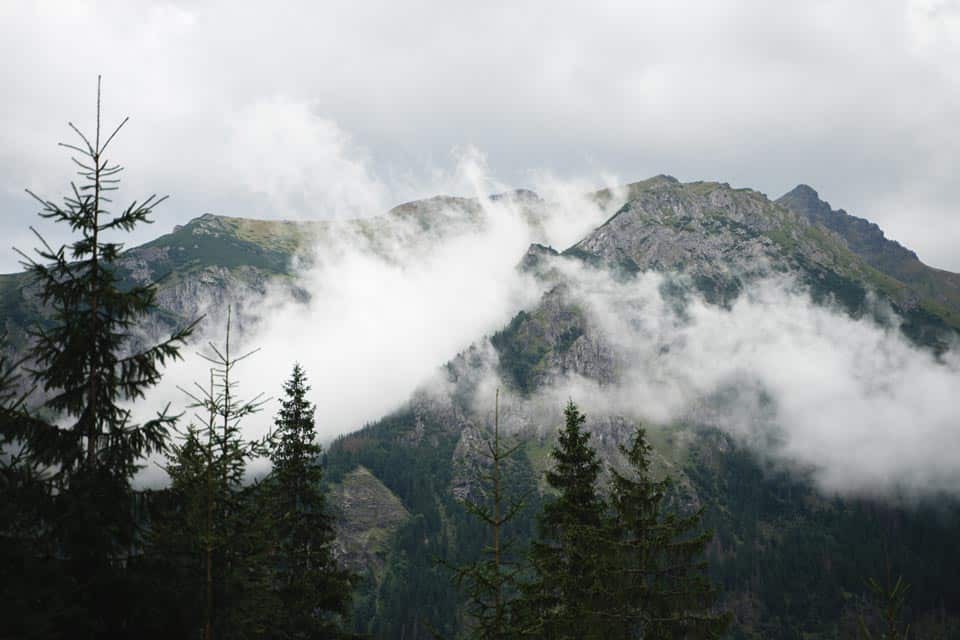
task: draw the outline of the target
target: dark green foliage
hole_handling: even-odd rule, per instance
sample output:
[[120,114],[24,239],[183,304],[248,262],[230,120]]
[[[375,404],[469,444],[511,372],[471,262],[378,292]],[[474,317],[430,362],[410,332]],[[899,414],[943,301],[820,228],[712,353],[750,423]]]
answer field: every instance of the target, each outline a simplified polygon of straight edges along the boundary
[[162,450],[167,429],[174,419],[164,413],[140,426],[129,423],[130,411],[120,405],[120,401],[143,399],[145,390],[159,382],[161,367],[170,359],[179,358],[179,347],[190,333],[190,327],[179,332],[166,341],[144,351],[126,354],[136,322],[155,306],[155,290],[149,286],[120,291],[113,266],[123,245],[103,240],[102,233],[131,230],[140,223],[149,223],[153,207],[165,199],[152,196],[139,203],[135,202],[113,218],[103,207],[108,203],[107,193],[116,189],[121,166],[109,163],[103,155],[124,122],[101,144],[99,94],[95,142],[91,142],[73,126],[84,146],[62,145],[79,153],[81,187],[72,184],[72,193],[64,199],[62,206],[34,195],[43,208],[39,215],[68,225],[81,236],[68,247],[54,249],[45,243],[37,252],[41,262],[26,257],[25,265],[40,285],[40,298],[53,309],[53,326],[35,328],[30,334],[33,344],[30,352],[33,378],[48,395],[44,406],[75,420],[56,442],[29,442],[35,455],[59,466],[63,474],[69,474],[82,465],[86,470],[102,466],[122,477],[129,477],[142,454]]
[[348,612],[351,590],[350,574],[338,568],[332,554],[334,530],[321,484],[323,474],[320,462],[322,447],[315,442],[314,407],[305,397],[309,389],[304,371],[296,364],[290,378],[284,385],[284,394],[268,453],[274,468],[265,485],[268,497],[272,541],[273,588],[278,602],[270,635],[276,638],[331,638],[341,633],[342,619]]
[[482,558],[458,568],[455,579],[458,588],[465,590],[468,597],[467,608],[467,631],[470,637],[484,640],[509,638],[516,635],[514,612],[518,591],[520,569],[510,540],[504,537],[506,526],[519,515],[524,506],[523,497],[514,495],[506,481],[506,468],[521,445],[516,443],[504,445],[499,426],[499,389],[497,389],[492,439],[486,442],[487,450],[481,452],[490,471],[482,473],[480,490],[485,499],[481,501],[464,501],[465,508],[486,526],[490,533],[489,544],[484,546]]
[[851,315],[857,317],[863,314],[867,291],[861,283],[852,279],[799,258],[797,258],[802,268],[806,283],[809,287],[811,296],[816,303],[821,304],[835,302]]
[[534,313],[520,311],[503,330],[496,333],[491,337],[491,343],[497,351],[499,359],[498,369],[503,378],[509,382],[511,387],[525,394],[538,387],[546,370],[548,356],[552,353],[562,353],[568,350],[584,332],[585,320],[581,311],[576,306],[567,304],[561,299],[561,308],[549,314],[541,310]]
[[[766,465],[745,449],[722,440],[726,437],[711,430],[699,434],[700,444],[692,451],[686,472],[705,507],[704,523],[716,532],[707,552],[711,577],[724,595],[721,602],[738,612],[733,634],[738,638],[790,638],[801,632],[808,638],[855,637],[864,576],[876,575],[878,567],[889,566],[912,585],[909,609],[905,609],[903,621],[916,628],[921,619],[927,619],[931,629],[956,628],[960,606],[960,590],[955,579],[956,532],[960,526],[960,506],[955,499],[947,496],[900,505],[866,499],[824,497],[802,476]],[[850,617],[850,625],[841,626]]]
[[108,136],[101,138],[99,88],[95,135],[92,141],[71,124],[80,139],[77,145],[61,145],[75,152],[81,181],[60,204],[30,194],[42,204],[41,217],[68,225],[78,238],[69,245],[54,249],[44,242],[36,261],[24,255],[26,267],[38,286],[40,301],[52,311],[51,322],[32,328],[27,370],[43,394],[42,411],[58,417],[57,425],[23,417],[3,420],[4,441],[18,453],[5,480],[18,505],[23,495],[33,495],[37,503],[17,513],[30,521],[20,528],[22,538],[29,539],[23,561],[42,564],[21,589],[26,595],[21,617],[45,621],[36,627],[80,638],[122,635],[131,623],[132,600],[130,563],[137,552],[138,522],[130,481],[144,456],[165,449],[168,429],[176,419],[164,411],[142,424],[134,424],[126,402],[143,399],[146,390],[158,382],[165,362],[179,357],[179,349],[193,327],[183,328],[166,341],[140,351],[134,350],[136,325],[154,306],[154,288],[147,286],[120,290],[114,266],[123,245],[104,240],[104,234],[124,232],[149,221],[152,209],[164,199],[151,196],[113,215],[105,208],[122,169],[103,156],[124,122]]
[[548,352],[550,347],[543,338],[533,339],[528,335],[521,335],[521,331],[529,321],[530,315],[525,311],[520,311],[511,321],[505,329],[493,335],[490,341],[499,354],[499,369],[511,381],[513,386],[522,392],[528,392],[533,389],[534,370]]
[[731,306],[743,290],[743,284],[740,279],[734,276],[725,277],[719,276],[695,275],[693,279],[693,284],[697,291],[702,294],[705,300],[710,303],[726,307]]
[[[378,582],[371,577],[359,587],[353,618],[355,630],[379,638],[430,638],[433,630],[444,637],[453,638],[464,623],[460,615],[466,602],[451,585],[448,567],[477,562],[489,537],[488,529],[455,500],[449,489],[452,476],[451,461],[459,433],[452,431],[430,413],[418,413],[407,407],[333,443],[327,453],[326,478],[335,483],[359,464],[367,468],[393,492],[414,515],[395,535],[386,553],[385,576]],[[535,525],[534,518],[539,505],[535,476],[527,458],[519,455],[505,471],[505,482],[518,495],[528,495],[528,506],[504,527],[504,536],[521,542],[531,539]]]
[[196,384],[189,394],[199,427],[189,426],[169,453],[167,469],[172,484],[153,509],[153,526],[147,545],[148,567],[154,571],[177,615],[168,617],[164,625],[183,624],[177,635],[195,635],[205,638],[260,638],[269,629],[276,602],[272,596],[269,564],[270,522],[260,484],[244,485],[248,462],[263,452],[262,443],[245,441],[240,427],[244,419],[262,408],[261,395],[245,401],[237,396],[236,366],[255,352],[236,357],[231,352],[231,311],[228,307],[225,342],[222,348],[209,344],[210,354],[201,354],[211,365],[207,386]]
[[613,508],[615,539],[610,542],[613,550],[608,575],[611,583],[610,598],[615,602],[613,615],[620,629],[617,637],[670,638],[720,638],[730,623],[729,615],[715,613],[713,609],[717,594],[710,584],[704,553],[713,533],[700,531],[702,512],[685,515],[665,511],[665,500],[671,489],[671,480],[654,481],[650,473],[650,448],[643,428],[638,428],[629,448],[620,447],[630,467],[626,474],[613,469],[611,503]]
[[202,430],[191,424],[170,448],[165,469],[170,480],[169,488],[148,495],[151,526],[146,541],[146,552],[139,562],[138,571],[152,593],[151,606],[145,607],[138,618],[143,636],[160,638],[190,635],[199,636],[205,622],[206,570],[215,540],[213,530],[214,506],[212,502],[215,478],[211,465],[212,447],[209,429]]
[[858,621],[862,640],[906,640],[909,635],[910,627],[901,622],[902,613],[910,587],[903,581],[902,577],[898,577],[892,585],[889,580],[886,587],[882,586],[873,578],[868,578],[867,585],[880,613],[878,622],[868,621],[862,615]]
[[582,429],[585,418],[571,401],[565,409],[565,425],[552,452],[555,466],[546,476],[548,485],[557,493],[557,498],[545,504],[539,520],[539,537],[533,542],[530,557],[534,579],[523,587],[523,599],[519,606],[519,630],[522,635],[547,638],[603,638],[613,629],[608,613],[609,601],[606,587],[605,560],[610,535],[606,503],[599,494],[597,484],[602,464],[589,444],[590,434]]
[[4,355],[5,340],[0,335],[0,624],[0,639],[53,637],[56,631],[56,620],[50,618],[48,610],[38,606],[38,602],[47,603],[52,611],[61,610],[65,605],[58,591],[58,583],[63,579],[62,566],[52,558],[52,540],[39,534],[38,527],[52,518],[53,497],[40,467],[30,461],[18,444],[31,429],[35,420],[25,411],[16,364]]
[[[336,482],[359,464],[367,468],[402,500],[406,508],[416,515],[397,532],[387,554],[386,574],[379,584],[369,580],[361,587],[354,616],[354,630],[380,638],[430,637],[430,627],[449,638],[454,634],[458,600],[456,592],[450,588],[448,573],[437,561],[459,565],[460,558],[452,544],[453,532],[460,530],[459,523],[471,520],[461,506],[457,504],[447,490],[451,477],[450,461],[456,442],[455,436],[427,416],[418,418],[411,409],[403,409],[352,435],[334,442],[328,453],[328,480]],[[418,440],[411,437],[419,424],[422,430]]]
[[196,392],[187,392],[198,412],[197,418],[203,422],[206,457],[203,483],[198,485],[205,493],[205,518],[200,539],[204,545],[205,592],[204,597],[204,632],[206,638],[258,637],[269,614],[266,523],[259,513],[263,507],[255,486],[244,486],[244,478],[248,462],[263,451],[258,443],[245,441],[241,429],[242,420],[260,410],[263,402],[259,395],[249,400],[242,400],[237,396],[235,370],[238,364],[256,352],[252,351],[238,357],[231,355],[231,311],[229,307],[223,349],[209,344],[210,353],[201,355],[211,364],[209,386],[196,385]]
[[[676,462],[689,481],[671,485],[664,503],[670,507],[687,504],[695,496],[704,507],[703,526],[716,532],[706,551],[711,579],[722,595],[720,604],[737,615],[729,637],[755,640],[804,636],[809,640],[855,637],[864,576],[872,575],[887,562],[912,585],[909,609],[904,611],[904,622],[931,632],[916,637],[957,638],[960,595],[955,578],[956,532],[960,526],[960,506],[949,496],[896,507],[869,500],[831,498],[822,494],[800,473],[771,467],[715,430],[692,432],[689,453]],[[451,459],[459,435],[429,413],[419,414],[407,408],[335,442],[327,452],[326,480],[335,482],[358,464],[363,464],[400,498],[414,516],[396,535],[387,551],[386,579],[380,584],[366,582],[358,592],[355,627],[379,638],[428,636],[424,620],[450,638],[465,624],[456,611],[467,604],[450,587],[449,574],[436,569],[436,558],[455,565],[478,560],[489,535],[450,495]],[[536,536],[534,517],[540,511],[536,477],[527,456],[519,456],[507,484],[519,493],[527,493],[529,505],[507,529],[520,549]],[[663,454],[676,449],[679,442],[668,429]]]

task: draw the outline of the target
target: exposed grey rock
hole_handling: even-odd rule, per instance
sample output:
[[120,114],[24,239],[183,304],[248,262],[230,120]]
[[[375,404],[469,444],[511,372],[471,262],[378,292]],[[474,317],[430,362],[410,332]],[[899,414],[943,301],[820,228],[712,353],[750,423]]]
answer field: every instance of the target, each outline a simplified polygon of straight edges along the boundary
[[336,514],[334,556],[342,566],[359,573],[370,572],[378,580],[382,575],[391,536],[411,516],[400,500],[367,469],[361,466],[346,475],[342,482],[332,487],[331,504]]
[[878,225],[864,218],[853,216],[842,209],[834,210],[829,203],[821,199],[816,191],[808,185],[801,184],[778,199],[777,203],[836,233],[850,250],[860,256],[871,266],[914,289],[915,293],[907,295],[904,300],[906,308],[916,308],[923,298],[929,298],[951,310],[956,314],[960,314],[960,275],[930,267],[921,262],[916,253],[892,239],[888,239]]

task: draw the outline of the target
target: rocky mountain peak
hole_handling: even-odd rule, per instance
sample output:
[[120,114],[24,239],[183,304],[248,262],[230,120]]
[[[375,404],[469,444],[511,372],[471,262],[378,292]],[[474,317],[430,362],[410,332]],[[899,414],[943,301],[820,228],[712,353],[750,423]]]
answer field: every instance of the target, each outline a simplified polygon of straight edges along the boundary
[[564,253],[615,266],[631,272],[651,270],[684,271],[703,276],[722,289],[736,282],[740,275],[766,269],[769,259],[778,254],[778,245],[770,236],[780,229],[785,234],[802,223],[798,217],[775,206],[761,194],[752,190],[732,188],[728,185],[711,182],[682,183],[669,176],[657,176],[628,186],[627,201],[612,218]]
[[833,232],[844,241],[848,248],[872,267],[913,289],[913,295],[921,299],[925,298],[936,305],[940,313],[949,316],[955,325],[960,315],[960,275],[932,268],[922,263],[915,252],[888,238],[877,224],[867,219],[851,215],[842,209],[833,210],[828,202],[821,199],[814,190],[806,185],[799,185],[776,201],[781,206]]
[[829,210],[829,204],[821,200],[817,191],[809,185],[801,183],[777,200],[783,203],[788,202],[805,208],[809,210],[820,209],[826,206]]
[[813,221],[830,227],[829,221],[839,214],[847,215],[841,210],[835,212],[829,203],[821,199],[817,191],[808,185],[804,184],[799,184],[793,189],[776,200],[776,203]]

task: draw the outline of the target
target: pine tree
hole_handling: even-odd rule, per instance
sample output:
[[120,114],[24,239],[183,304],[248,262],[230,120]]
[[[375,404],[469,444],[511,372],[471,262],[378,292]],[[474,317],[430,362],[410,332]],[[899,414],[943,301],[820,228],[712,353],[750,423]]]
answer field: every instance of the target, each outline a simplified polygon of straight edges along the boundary
[[332,552],[334,529],[322,487],[321,446],[316,442],[315,407],[306,397],[310,389],[303,369],[296,363],[289,380],[283,385],[284,395],[269,447],[269,456],[274,468],[267,482],[274,547],[272,562],[274,569],[274,586],[279,604],[271,638],[330,638],[342,635],[342,626],[350,604],[352,580],[348,572],[338,568]]
[[900,575],[894,583],[889,576],[889,568],[885,587],[874,578],[868,578],[867,583],[874,608],[879,614],[876,620],[869,621],[862,615],[858,618],[859,632],[861,640],[906,640],[910,634],[910,625],[902,622],[902,613],[910,587]]
[[[68,225],[80,238],[55,250],[37,234],[42,244],[37,261],[23,254],[26,268],[38,282],[41,302],[53,312],[50,324],[40,324],[31,330],[30,373],[45,395],[43,406],[47,413],[59,416],[64,426],[33,424],[18,438],[24,457],[43,471],[53,502],[53,516],[38,528],[68,576],[61,583],[63,607],[48,613],[62,631],[77,637],[123,633],[130,620],[131,600],[137,597],[127,586],[126,566],[138,537],[131,480],[144,456],[165,449],[169,429],[176,419],[165,410],[143,424],[134,424],[127,403],[143,399],[147,390],[159,381],[164,364],[176,358],[193,325],[178,331],[164,342],[136,351],[136,324],[155,307],[155,291],[152,284],[123,289],[115,268],[123,244],[105,240],[107,234],[130,231],[141,223],[149,223],[153,208],[165,199],[151,196],[113,215],[107,209],[123,168],[107,160],[106,152],[126,119],[108,136],[101,135],[100,89],[98,80],[96,131],[92,140],[70,123],[80,142],[61,145],[78,154],[71,159],[79,168],[80,186],[71,183],[71,192],[60,205],[29,192],[41,205],[41,217]],[[58,606],[50,601],[39,606]]]
[[654,481],[650,473],[650,455],[652,450],[642,428],[637,428],[629,448],[620,447],[630,467],[626,474],[612,469],[611,499],[615,537],[611,542],[613,552],[609,558],[609,598],[614,605],[612,615],[619,628],[617,637],[704,639],[721,637],[729,625],[729,616],[713,610],[716,593],[710,584],[703,555],[713,533],[700,531],[702,510],[687,516],[664,512],[664,501],[672,485],[669,479]]
[[519,634],[547,638],[604,638],[610,626],[606,611],[609,605],[606,596],[605,556],[609,534],[606,502],[598,493],[597,486],[601,465],[596,453],[589,445],[590,433],[583,430],[585,418],[571,400],[565,410],[565,426],[560,432],[558,442],[552,451],[555,467],[546,474],[547,484],[559,495],[545,506],[539,521],[539,539],[533,542],[530,558],[535,577],[525,588],[521,605],[522,623]]
[[489,460],[490,471],[481,476],[484,492],[489,494],[489,503],[465,501],[463,505],[489,529],[491,542],[483,551],[484,558],[458,569],[455,578],[457,586],[466,590],[468,597],[468,612],[470,616],[470,637],[485,640],[501,640],[515,636],[514,608],[519,582],[519,569],[512,560],[509,541],[504,539],[504,529],[524,508],[523,497],[510,497],[504,482],[505,471],[511,457],[519,448],[519,444],[505,445],[499,429],[499,388],[496,393],[492,440],[487,442],[487,451],[481,453]]
[[[261,486],[243,484],[248,462],[263,453],[263,443],[245,440],[241,426],[244,419],[259,411],[266,401],[261,393],[245,401],[238,396],[235,370],[238,364],[254,354],[256,349],[238,357],[231,354],[232,308],[228,306],[224,347],[208,343],[209,352],[200,354],[211,366],[207,386],[196,383],[191,390],[181,389],[191,400],[200,429],[188,429],[169,461],[168,470],[176,488],[178,480],[189,493],[176,507],[183,526],[199,544],[202,573],[196,580],[201,586],[201,635],[204,639],[262,637],[273,606],[269,596],[267,557],[269,551],[268,518],[260,501]],[[155,537],[158,553],[166,553],[165,540]]]

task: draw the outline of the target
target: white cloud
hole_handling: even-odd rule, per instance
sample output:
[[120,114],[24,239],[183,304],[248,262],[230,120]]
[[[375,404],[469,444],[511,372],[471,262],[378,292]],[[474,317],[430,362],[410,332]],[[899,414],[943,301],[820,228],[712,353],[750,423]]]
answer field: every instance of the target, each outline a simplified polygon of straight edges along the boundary
[[[522,6],[428,2],[412,6],[374,0],[361,2],[287,3],[269,9],[222,1],[125,3],[105,1],[2,4],[0,8],[0,55],[10,62],[0,70],[0,81],[14,99],[0,103],[0,196],[5,229],[19,230],[34,220],[32,205],[19,194],[25,185],[62,192],[69,165],[53,146],[68,118],[88,123],[92,114],[94,75],[104,73],[107,119],[129,113],[134,119],[115,149],[128,167],[132,193],[158,191],[175,196],[164,212],[165,228],[206,211],[276,217],[353,210],[422,196],[436,170],[450,172],[449,149],[472,145],[483,150],[502,181],[512,186],[529,186],[531,168],[565,177],[612,171],[627,181],[666,171],[686,180],[718,179],[779,195],[800,181],[814,185],[836,205],[897,230],[897,237],[934,265],[960,270],[955,253],[926,228],[944,228],[953,217],[960,94],[956,3],[937,1],[815,2],[792,6],[754,1],[574,4],[542,1]],[[349,183],[369,178],[370,194],[352,193]],[[253,161],[237,168],[230,149],[242,149]],[[254,117],[257,126],[231,126]],[[913,211],[928,212],[915,223]]]
[[574,397],[592,413],[621,413],[655,423],[704,422],[727,431],[757,451],[811,470],[824,490],[851,493],[955,491],[960,484],[960,429],[952,399],[960,385],[960,361],[954,348],[941,361],[905,341],[893,316],[889,325],[879,325],[871,318],[853,319],[838,310],[813,304],[807,294],[787,280],[770,280],[751,285],[728,311],[692,296],[681,311],[661,294],[663,276],[649,272],[628,283],[611,281],[605,274],[566,265],[577,295],[589,311],[595,329],[611,344],[622,366],[622,381],[613,387],[600,387],[581,379],[573,379],[545,392],[550,399]]
[[232,115],[228,121],[229,137],[225,153],[227,173],[220,178],[227,185],[233,183],[245,186],[252,196],[263,198],[262,209],[266,215],[300,219],[321,218],[359,218],[384,211],[389,205],[384,185],[373,177],[364,158],[353,148],[349,136],[332,121],[316,116],[306,104],[280,99],[253,104]]
[[[300,362],[308,374],[317,406],[317,429],[323,442],[354,430],[385,415],[405,402],[417,388],[435,375],[438,367],[475,341],[503,326],[518,309],[534,304],[540,293],[539,286],[515,267],[532,241],[562,246],[602,222],[611,212],[583,200],[576,191],[553,180],[549,191],[555,199],[534,225],[514,202],[486,198],[499,184],[488,174],[482,157],[475,150],[465,149],[452,173],[439,179],[468,185],[483,211],[477,224],[456,224],[465,214],[454,209],[440,212],[455,222],[436,231],[424,231],[414,218],[381,218],[360,229],[344,223],[317,244],[315,262],[299,272],[296,284],[311,294],[309,302],[297,301],[282,287],[265,296],[249,296],[241,303],[243,316],[259,318],[234,345],[235,352],[258,347],[260,351],[238,367],[237,374],[246,398],[260,391],[276,397],[294,362]],[[178,387],[189,387],[207,368],[199,358],[192,355],[168,368],[160,386],[136,409],[143,411],[170,402],[174,408],[188,404]],[[207,335],[197,343],[222,343],[223,309],[213,309],[204,326]],[[246,435],[257,438],[268,430],[277,404],[247,421]],[[157,479],[153,470],[145,477]]]

